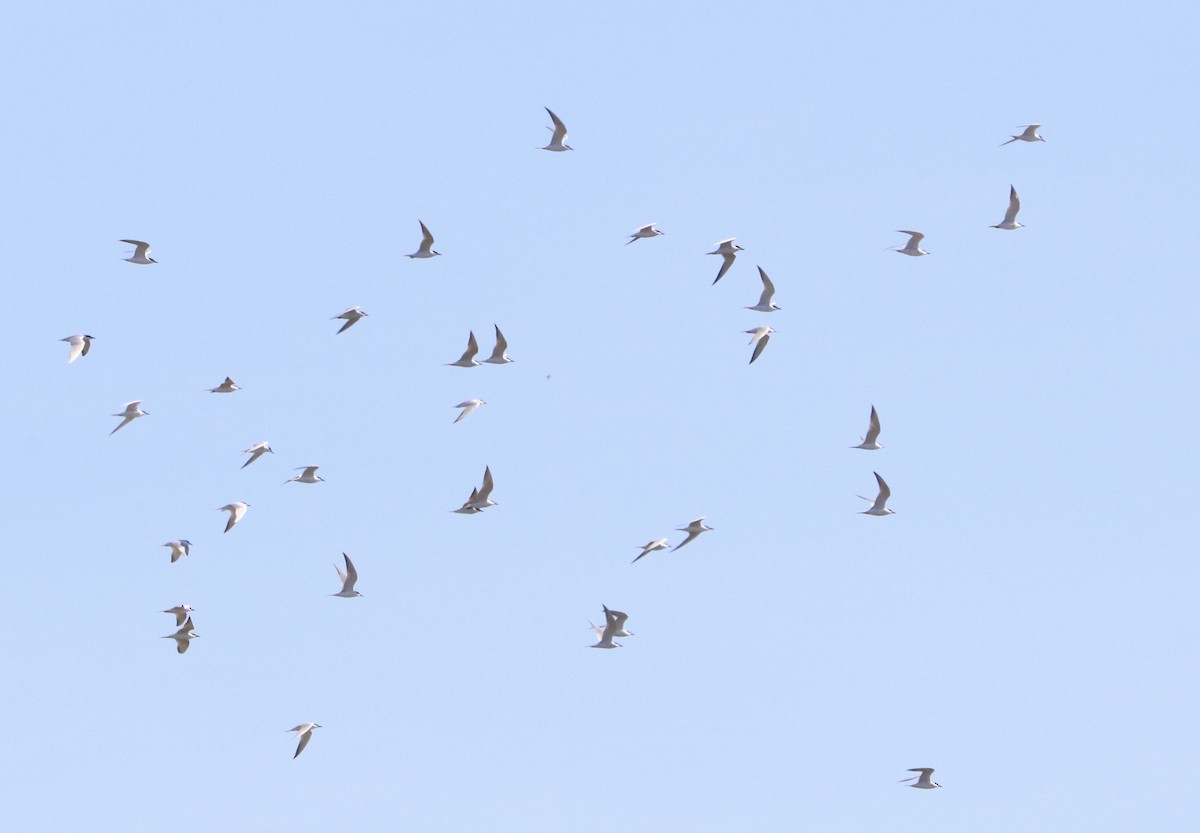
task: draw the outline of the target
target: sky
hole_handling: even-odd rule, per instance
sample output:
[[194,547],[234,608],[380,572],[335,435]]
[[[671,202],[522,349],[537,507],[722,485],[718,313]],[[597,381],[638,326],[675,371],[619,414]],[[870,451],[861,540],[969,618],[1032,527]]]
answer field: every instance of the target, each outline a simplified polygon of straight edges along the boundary
[[[12,830],[354,830],[907,833],[1181,830],[1195,827],[1197,582],[1187,415],[1197,411],[1194,236],[1196,9],[1176,4],[917,4],[657,3],[92,3],[16,0],[0,33],[8,315],[4,329],[7,577],[0,613],[4,746],[0,816]],[[472,330],[490,353],[493,324],[506,333],[512,365],[452,368]],[[642,545],[703,515],[714,529],[682,549],[630,563]],[[622,650],[588,650],[603,604],[630,614]],[[472,517],[452,513],[491,467],[498,505]],[[198,640],[178,656],[166,607],[192,604]],[[568,124],[573,153],[545,153],[547,106]],[[862,516],[877,471],[890,483],[893,517]],[[343,551],[355,561],[363,599],[333,599]],[[746,249],[718,285],[713,244],[731,236]],[[897,229],[924,230],[928,258],[896,257]],[[756,313],[759,265],[774,279],[779,313]],[[882,418],[881,451],[855,450],[873,404]],[[1020,193],[1022,230],[998,231],[1011,184]],[[157,265],[130,265],[123,237],[150,241]],[[765,324],[777,331],[753,366],[745,330]],[[942,790],[913,791],[895,782],[928,765]],[[112,435],[116,413],[136,398],[150,414]],[[93,334],[90,354],[69,365],[63,336]],[[443,256],[414,261],[421,219]],[[355,304],[370,314],[342,335],[331,317]],[[220,506],[240,499],[251,509],[228,535]],[[322,723],[299,759],[289,726]],[[243,470],[241,450],[266,439],[276,451]],[[1047,142],[1000,144],[1034,121]],[[454,404],[475,396],[489,403],[456,425]],[[666,234],[625,246],[629,233],[653,220]],[[172,565],[164,541],[190,539],[192,555]],[[283,482],[311,464],[327,479],[313,486]],[[229,396],[206,393],[228,375],[243,389]]]

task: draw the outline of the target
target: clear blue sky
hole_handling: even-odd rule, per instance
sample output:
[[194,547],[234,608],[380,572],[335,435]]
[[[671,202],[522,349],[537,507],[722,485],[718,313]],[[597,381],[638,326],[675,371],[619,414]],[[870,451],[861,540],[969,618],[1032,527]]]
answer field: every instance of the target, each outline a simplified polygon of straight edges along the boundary
[[[3,330],[7,582],[0,608],[3,726],[0,816],[8,830],[512,831],[954,833],[1183,831],[1195,828],[1197,576],[1190,418],[1196,411],[1195,10],[1183,4],[999,4],[433,3],[18,3],[0,33],[7,320]],[[683,550],[628,564],[640,546],[703,514],[715,529]],[[507,333],[513,365],[454,368],[471,329],[488,352],[494,322]],[[588,650],[602,603],[631,613],[622,651]],[[191,603],[200,639],[178,657],[164,607]],[[499,506],[475,517],[454,514],[490,464]],[[859,516],[876,469],[891,483],[894,518]],[[574,153],[545,154],[547,105],[567,121]],[[355,559],[364,599],[333,599],[342,551]],[[747,250],[718,286],[712,244],[732,235]],[[912,766],[933,766],[944,789],[925,793],[894,784]],[[882,452],[853,451],[873,403],[883,419]],[[756,314],[758,264],[775,280],[781,313]],[[929,258],[897,257],[898,228],[925,230]],[[1021,193],[1023,230],[997,231],[1011,183]],[[753,367],[744,330],[765,323],[779,331]],[[157,266],[123,263],[126,236],[151,241]],[[114,413],[134,398],[151,414],[109,438]],[[1042,122],[1046,144],[997,146],[1025,122]],[[62,336],[94,334],[92,353],[69,366]],[[413,262],[421,218],[444,257]],[[228,536],[218,507],[237,499],[253,506]],[[340,336],[332,316],[357,303],[371,315]],[[323,723],[299,760],[287,727]],[[277,450],[243,471],[240,450],[264,439]],[[303,465],[320,465],[325,484],[281,484]],[[653,220],[666,236],[625,247],[626,234]],[[163,541],[191,539],[191,557],[171,565]],[[474,396],[489,403],[458,425],[453,404]],[[229,397],[205,394],[228,374],[244,389]]]

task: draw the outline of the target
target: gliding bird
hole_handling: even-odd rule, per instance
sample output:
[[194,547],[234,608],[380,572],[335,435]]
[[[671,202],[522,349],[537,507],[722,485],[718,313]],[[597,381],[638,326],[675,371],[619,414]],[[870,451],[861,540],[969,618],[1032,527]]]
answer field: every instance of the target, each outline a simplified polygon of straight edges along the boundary
[[126,239],[118,241],[135,246],[135,250],[132,257],[126,258],[125,261],[141,265],[155,264],[157,261],[148,257],[150,249],[148,242]]
[[547,106],[546,111],[550,116],[554,125],[551,142],[547,145],[539,149],[557,152],[573,150],[570,146],[565,144],[567,137],[567,129],[564,123]]
[[925,237],[924,233],[908,230],[899,230],[896,232],[910,235],[910,238],[903,247],[894,247],[894,251],[903,254],[915,257],[929,254],[929,252],[920,248],[920,243]]
[[249,505],[244,502],[238,501],[226,505],[215,511],[227,511],[231,513],[224,531],[226,533],[232,529],[244,516]]
[[447,366],[472,367],[479,366],[480,362],[474,359],[479,350],[478,343],[472,331],[470,331],[467,348],[462,355],[457,361],[450,363],[446,363]]
[[299,467],[295,470],[302,470],[302,474],[285,481],[284,484],[291,482],[295,482],[307,484],[314,484],[318,482],[324,482],[324,479],[314,473],[319,469],[319,466],[308,466],[306,467]]
[[859,495],[859,498],[872,503],[872,507],[859,514],[867,514],[875,516],[886,516],[894,513],[894,510],[886,508],[885,504],[891,495],[890,489],[884,480],[878,473],[874,473],[879,487],[879,491],[877,496],[873,501],[869,498]]
[[330,320],[344,319],[345,323],[341,327],[336,334],[340,334],[356,323],[363,317],[367,317],[369,314],[361,310],[358,306],[354,306],[331,318]]
[[660,538],[651,541],[641,547],[642,551],[631,563],[634,563],[650,553],[669,548],[668,540],[664,538]]
[[335,568],[343,584],[341,591],[335,594],[330,594],[333,596],[347,598],[361,597],[363,595],[353,589],[358,578],[357,572],[351,561],[345,553],[342,554],[346,565],[345,570],[335,564]]
[[989,226],[993,228],[1008,230],[1014,230],[1023,227],[1023,224],[1016,222],[1016,216],[1020,209],[1020,202],[1015,187],[1010,185],[1010,195],[1009,204],[1003,220],[1000,224]]
[[115,428],[110,432],[110,436],[131,422],[135,419],[149,414],[140,408],[140,404],[142,400],[136,400],[127,404],[124,411],[113,415],[113,416],[122,417],[123,421]]
[[935,768],[910,768],[908,771],[916,772],[920,774],[900,781],[897,783],[905,783],[909,781],[915,781],[917,782],[908,786],[920,789],[929,789],[940,788],[941,785],[931,780],[931,776]]
[[630,239],[626,245],[629,245],[639,239],[647,239],[664,234],[666,233],[654,228],[655,222],[639,228],[636,232],[630,235]]
[[323,728],[320,724],[312,723],[304,723],[286,731],[298,733],[299,743],[293,758],[294,760],[304,750],[312,736],[313,729],[318,728]]
[[745,250],[741,246],[733,243],[736,238],[730,238],[718,242],[717,247],[714,251],[705,254],[710,255],[720,255],[723,259],[723,263],[716,277],[713,282],[714,286],[725,275],[733,264],[736,258],[736,252]]
[[773,297],[775,293],[775,287],[765,272],[761,267],[757,267],[763,284],[763,289],[758,304],[754,306],[745,308],[753,311],[768,312],[773,312],[781,309],[773,303]]
[[1007,141],[1000,146],[1004,146],[1015,141],[1031,142],[1045,142],[1044,138],[1037,134],[1037,130],[1041,125],[1039,124],[1019,125],[1024,128],[1023,134],[1014,135]]
[[749,363],[753,364],[756,359],[760,356],[769,341],[770,333],[776,332],[770,327],[763,326],[748,330],[743,332],[747,334],[752,334],[752,340],[748,343],[756,345]]
[[422,232],[422,241],[417,252],[405,256],[411,258],[418,258],[423,259],[441,255],[432,249],[434,242],[434,238],[423,222],[419,220],[420,227]]
[[244,468],[254,462],[266,453],[270,453],[274,454],[267,441],[262,441],[241,452],[252,456],[239,468]]
[[884,447],[876,441],[881,431],[880,421],[875,408],[872,404],[868,431],[860,444],[852,447],[853,448],[868,450],[877,450]]
[[175,615],[177,627],[182,626],[189,615],[195,609],[186,604],[180,604],[172,608],[161,612]]
[[508,343],[499,329],[498,325],[494,325],[496,339],[496,343],[493,351],[490,357],[484,360],[485,363],[501,365],[514,361],[506,356],[506,352],[508,347]]
[[82,355],[85,356],[88,354],[93,336],[80,334],[64,338],[59,340],[69,343],[71,349],[69,356],[68,363],[72,363]]
[[208,392],[215,393],[231,393],[241,389],[240,387],[234,383],[230,377],[226,377],[224,381],[218,386],[212,389],[208,389]]
[[456,419],[452,422],[457,423],[463,419],[483,404],[488,404],[483,400],[477,399],[470,399],[460,403],[454,407],[463,409]]
[[685,527],[681,528],[677,528],[677,531],[683,531],[687,533],[686,539],[671,550],[673,552],[693,541],[697,537],[704,532],[712,530],[714,528],[705,525],[703,522],[706,518],[700,517]]

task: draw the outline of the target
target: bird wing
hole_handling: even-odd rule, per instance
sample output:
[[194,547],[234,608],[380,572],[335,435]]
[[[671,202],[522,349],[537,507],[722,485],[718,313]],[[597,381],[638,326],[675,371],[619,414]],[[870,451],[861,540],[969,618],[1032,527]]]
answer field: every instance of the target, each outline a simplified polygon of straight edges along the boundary
[[1010,185],[1010,196],[1009,205],[1002,224],[1011,224],[1015,222],[1015,219],[1020,209],[1020,202],[1015,187]]
[[489,499],[494,487],[494,482],[493,477],[490,471],[490,467],[485,467],[485,472],[482,486],[478,493],[477,502],[484,503]]
[[552,111],[548,108],[545,108],[552,120],[554,127],[551,144],[564,144],[567,138],[567,128],[560,118]]
[[918,245],[925,238],[925,234],[920,232],[908,230],[898,230],[898,233],[902,233],[910,235],[909,245]]
[[871,408],[869,427],[864,438],[864,444],[875,444],[881,430],[880,422],[875,408],[873,405]]
[[496,340],[496,344],[490,358],[494,360],[503,358],[508,346],[507,342],[497,325],[494,325]]
[[465,351],[459,359],[460,362],[468,362],[473,360],[479,349],[477,341],[472,331],[470,331],[467,349]]
[[352,562],[347,555],[343,553],[344,561],[345,559],[346,569],[344,573],[339,569],[339,574],[342,576],[344,584],[343,591],[348,592],[353,591],[355,583],[358,579],[357,571]]
[[736,254],[729,252],[731,253],[722,253],[723,262],[717,275],[713,282],[713,286],[729,271],[736,258]]
[[696,538],[700,534],[700,531],[694,531],[688,530],[688,534],[686,539],[671,550],[673,552],[686,545]]
[[359,317],[338,316],[338,318],[346,318],[345,322],[335,334],[340,334],[359,321]]
[[419,224],[422,231],[422,240],[418,252],[428,253],[432,250],[432,246],[434,243],[434,238],[424,223],[419,220]]
[[759,300],[759,306],[769,306],[775,292],[775,287],[763,269],[759,266],[758,269],[764,287]]
[[300,738],[298,746],[294,755],[294,759],[304,750],[312,736],[312,727],[300,734]]
[[614,622],[617,630],[623,629],[625,623],[629,617],[626,613],[619,611],[609,609],[605,606],[602,606],[606,616],[606,620],[610,620]]
[[753,352],[752,357],[749,363],[752,364],[760,356],[768,342],[770,337],[769,334],[765,334],[758,340]]
[[[126,425],[130,423],[135,417],[131,415],[124,417],[123,421],[115,428],[110,432],[110,436],[115,433]],[[115,416],[121,416],[119,413]]]
[[123,239],[119,242],[123,242],[135,246],[134,257],[147,257],[149,250],[149,244],[143,241],[127,239]]
[[871,509],[884,509],[887,500],[891,497],[890,489],[884,480],[878,473],[874,473],[879,487],[879,491]]

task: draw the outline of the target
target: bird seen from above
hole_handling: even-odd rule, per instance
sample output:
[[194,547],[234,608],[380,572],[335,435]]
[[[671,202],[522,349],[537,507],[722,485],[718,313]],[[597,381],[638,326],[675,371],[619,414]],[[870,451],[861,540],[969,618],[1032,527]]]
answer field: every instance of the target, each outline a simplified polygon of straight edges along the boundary
[[744,251],[743,247],[732,242],[737,238],[729,238],[718,242],[717,247],[714,251],[705,254],[722,256],[723,262],[713,283],[713,285],[720,281],[729,270],[735,261],[738,251]]

